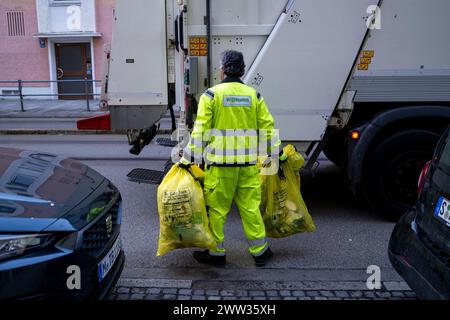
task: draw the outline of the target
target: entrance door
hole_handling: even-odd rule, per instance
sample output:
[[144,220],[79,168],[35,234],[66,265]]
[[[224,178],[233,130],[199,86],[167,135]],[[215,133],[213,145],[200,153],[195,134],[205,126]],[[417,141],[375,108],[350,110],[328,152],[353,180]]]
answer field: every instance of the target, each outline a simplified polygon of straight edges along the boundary
[[[89,43],[56,43],[55,47],[56,65],[57,69],[56,71],[58,80],[83,80],[86,78],[91,81],[92,77],[92,68],[91,49]],[[58,82],[58,93],[61,94],[58,99],[85,99],[86,90],[84,81],[78,82]],[[87,88],[87,93],[92,94],[92,83],[88,81]],[[92,97],[90,94],[90,100]]]

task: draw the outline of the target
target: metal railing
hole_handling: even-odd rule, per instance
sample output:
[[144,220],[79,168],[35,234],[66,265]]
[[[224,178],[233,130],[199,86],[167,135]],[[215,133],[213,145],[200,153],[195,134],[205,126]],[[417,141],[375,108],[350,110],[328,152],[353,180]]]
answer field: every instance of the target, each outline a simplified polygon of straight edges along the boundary
[[[19,97],[21,111],[25,113],[24,102],[24,97],[42,97],[46,96],[50,97],[59,96],[57,97],[66,96],[77,96],[84,97],[86,101],[86,105],[87,111],[91,111],[90,108],[90,97],[96,96],[100,96],[102,94],[97,94],[94,92],[90,92],[89,85],[93,90],[93,84],[101,82],[101,80],[95,80],[84,78],[85,79],[65,80],[0,80],[0,84],[4,84],[17,83],[17,88],[18,94],[0,94],[0,97]],[[80,82],[84,83],[84,92],[67,93],[47,94],[23,94],[23,88],[24,84],[29,83],[80,83]],[[13,87],[8,87],[8,89],[14,90]]]

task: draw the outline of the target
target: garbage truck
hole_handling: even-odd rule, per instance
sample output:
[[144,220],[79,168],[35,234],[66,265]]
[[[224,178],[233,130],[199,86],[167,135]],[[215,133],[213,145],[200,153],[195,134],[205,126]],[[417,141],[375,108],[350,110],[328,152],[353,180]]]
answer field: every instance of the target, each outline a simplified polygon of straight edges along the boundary
[[322,151],[328,159],[345,170],[348,184],[355,195],[364,198],[375,209],[390,219],[396,219],[415,202],[417,195],[417,180],[423,165],[430,159],[440,136],[450,123],[450,1],[445,0],[206,0],[116,0],[112,42],[105,54],[107,69],[105,73],[101,105],[109,110],[111,130],[126,131],[132,152],[136,154],[158,134],[159,121],[169,110],[173,118],[173,129],[177,129],[171,141],[161,141],[167,145],[179,145],[193,124],[199,98],[207,88],[219,83],[219,54],[227,48],[243,52],[247,69],[242,80],[262,94],[273,116],[283,142],[294,144],[307,159],[305,169],[313,170]]

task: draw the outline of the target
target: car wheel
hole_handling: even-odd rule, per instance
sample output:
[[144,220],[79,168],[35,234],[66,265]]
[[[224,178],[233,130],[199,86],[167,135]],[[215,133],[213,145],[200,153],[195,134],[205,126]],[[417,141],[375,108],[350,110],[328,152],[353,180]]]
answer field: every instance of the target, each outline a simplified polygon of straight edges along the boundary
[[391,221],[397,221],[417,200],[417,184],[420,173],[426,162],[432,158],[434,150],[439,139],[439,135],[430,131],[422,130],[408,130],[393,135],[377,146],[373,153],[369,157],[365,168],[364,193],[370,205]]

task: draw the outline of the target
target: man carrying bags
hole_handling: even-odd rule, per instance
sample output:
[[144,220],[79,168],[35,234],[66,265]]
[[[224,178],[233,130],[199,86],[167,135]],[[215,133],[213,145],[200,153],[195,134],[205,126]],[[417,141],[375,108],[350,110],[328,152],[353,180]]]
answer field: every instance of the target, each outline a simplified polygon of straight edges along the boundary
[[[214,265],[224,265],[226,261],[223,229],[233,200],[236,202],[242,221],[245,234],[248,241],[249,250],[255,261],[255,266],[263,266],[272,255],[266,236],[264,222],[260,212],[261,190],[259,174],[259,170],[256,165],[258,154],[258,149],[262,134],[269,142],[268,150],[270,155],[278,156],[278,152],[281,142],[274,134],[274,121],[265,103],[264,98],[251,87],[244,84],[240,79],[245,74],[245,65],[242,53],[230,49],[221,54],[220,63],[221,83],[207,90],[200,98],[196,122],[188,145],[185,149],[180,164],[188,166],[193,162],[205,161],[206,165],[204,185],[205,199],[209,214],[210,228],[217,245],[214,250],[195,251],[193,255],[197,262]],[[280,159],[285,160],[287,155],[281,154]]]

